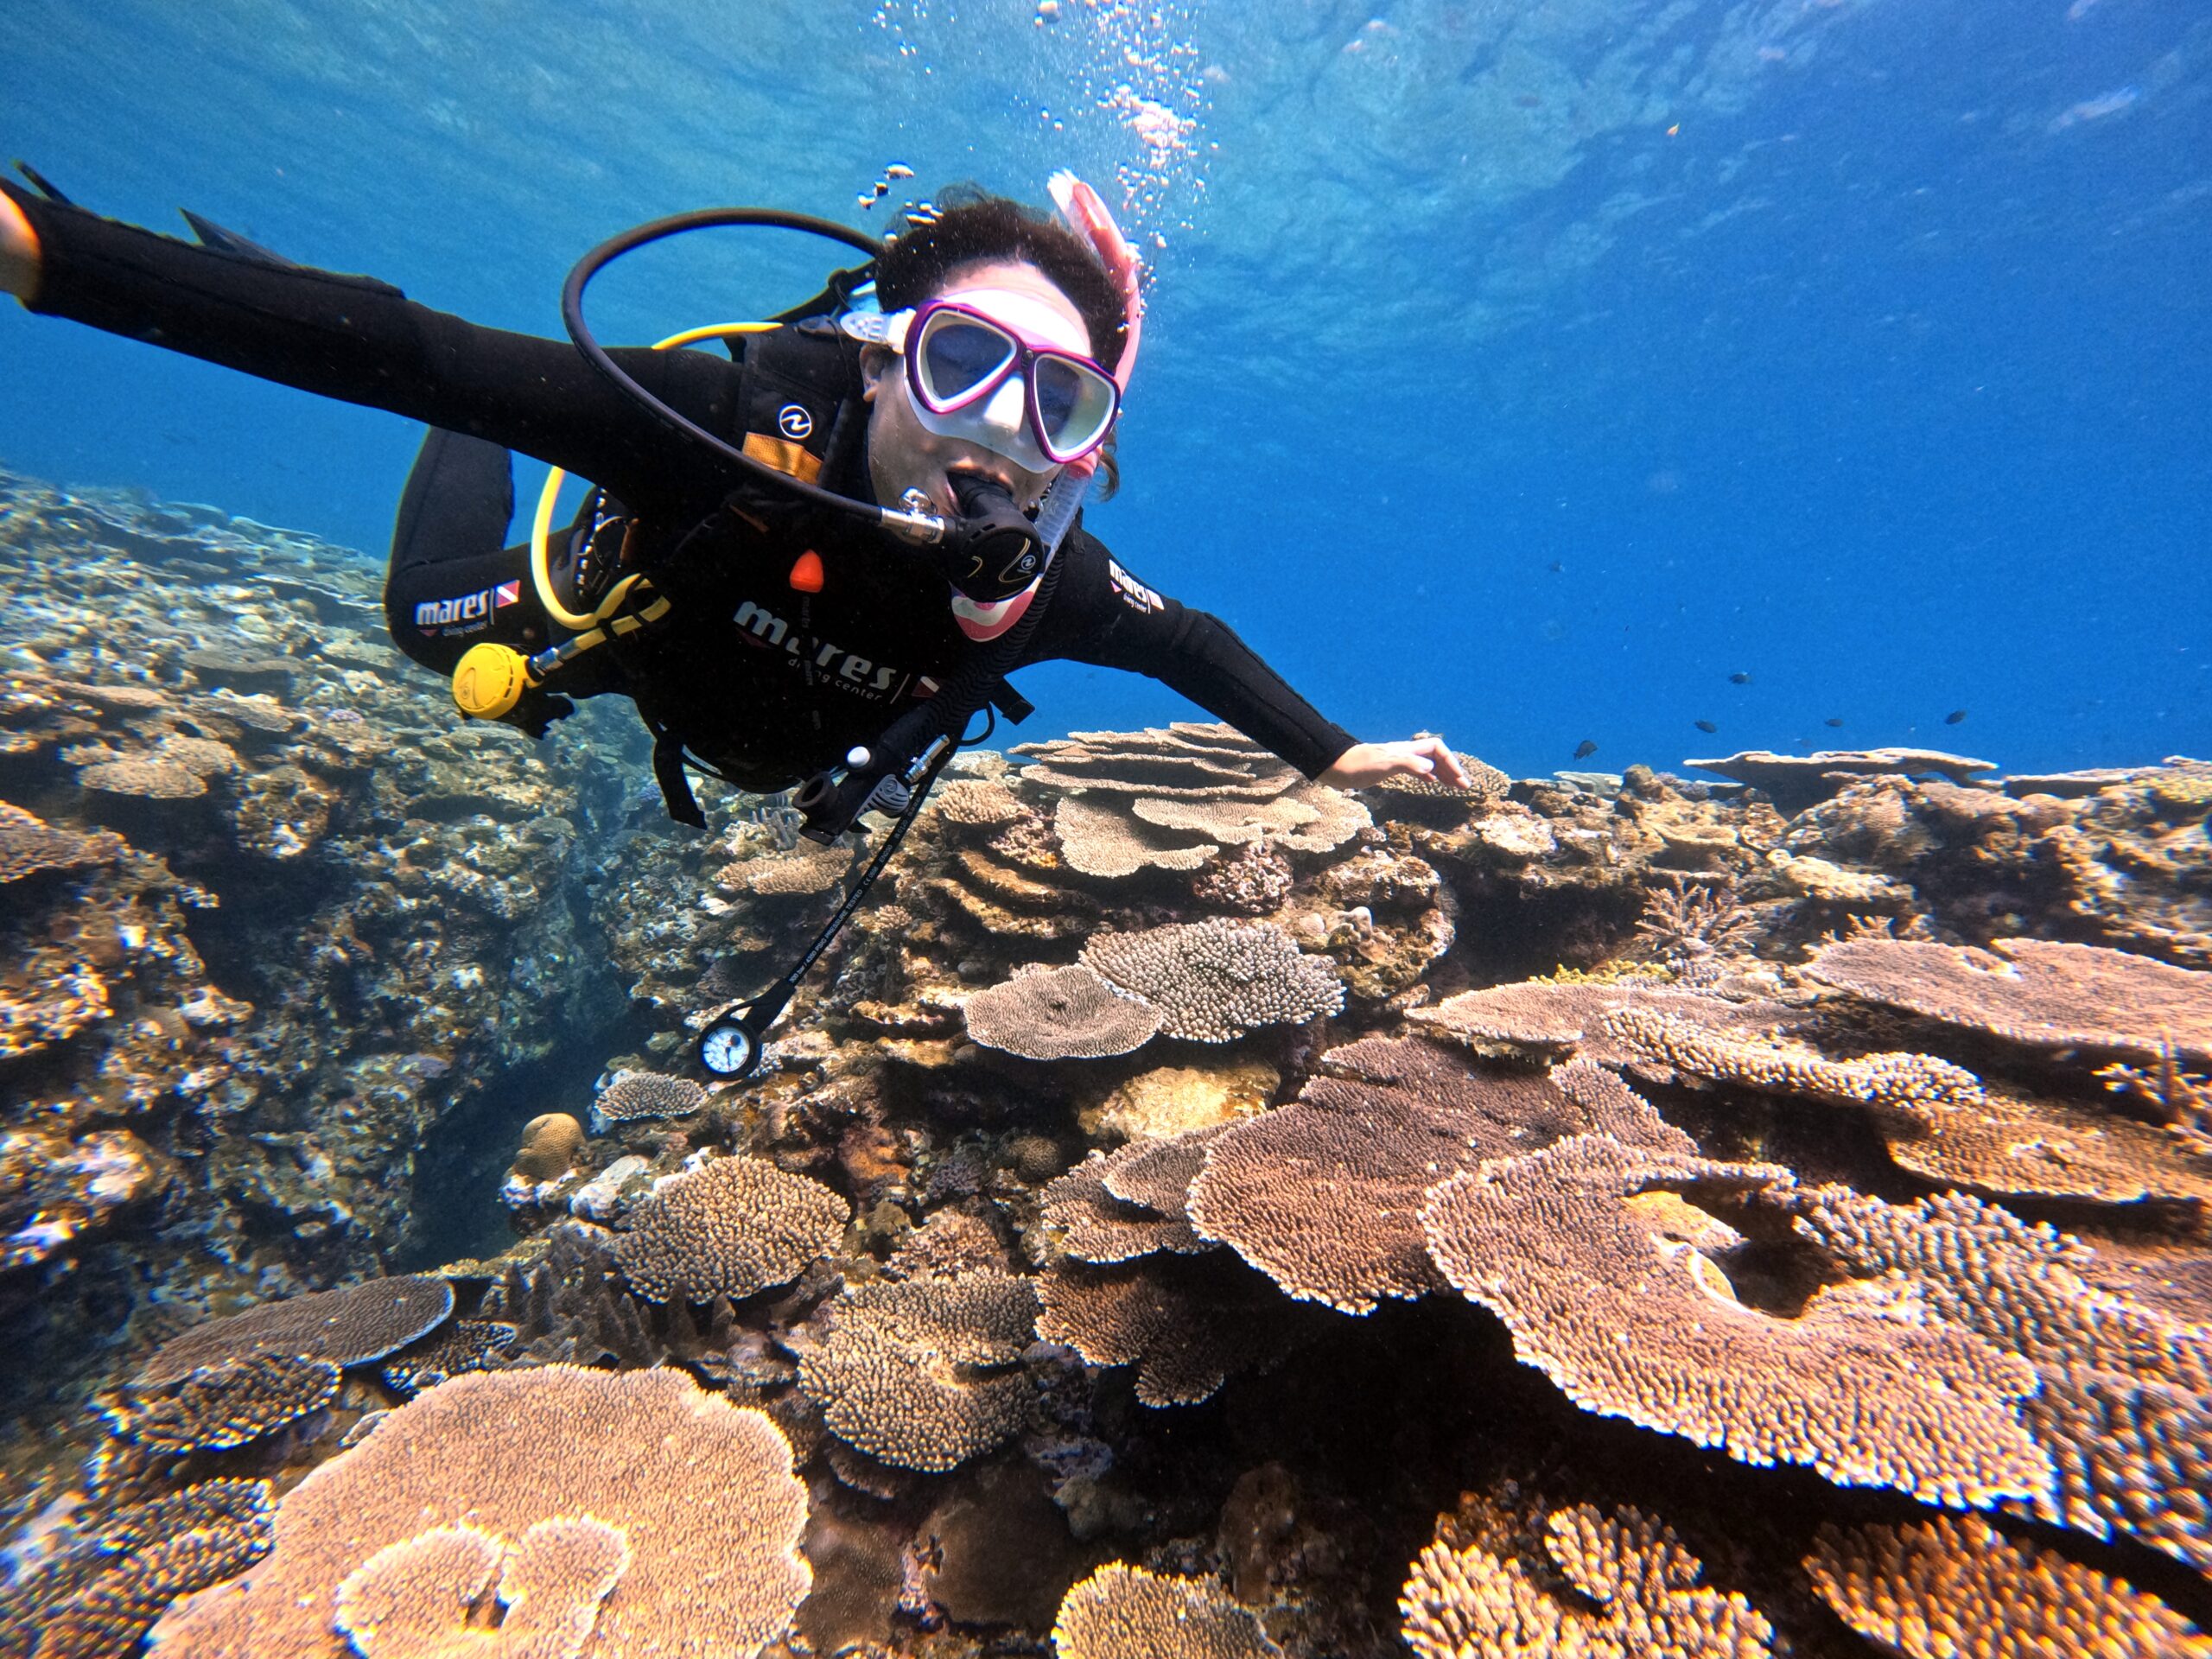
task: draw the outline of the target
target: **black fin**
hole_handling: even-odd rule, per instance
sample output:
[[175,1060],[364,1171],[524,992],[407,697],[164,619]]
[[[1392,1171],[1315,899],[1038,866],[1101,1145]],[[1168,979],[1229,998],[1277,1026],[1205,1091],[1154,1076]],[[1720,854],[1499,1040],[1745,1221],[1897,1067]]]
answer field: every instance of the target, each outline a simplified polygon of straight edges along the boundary
[[18,159],[12,163],[16,170],[47,200],[65,206],[75,206],[72,200],[29,163]]
[[296,269],[296,263],[187,208],[179,210],[200,242],[209,248],[274,266]]

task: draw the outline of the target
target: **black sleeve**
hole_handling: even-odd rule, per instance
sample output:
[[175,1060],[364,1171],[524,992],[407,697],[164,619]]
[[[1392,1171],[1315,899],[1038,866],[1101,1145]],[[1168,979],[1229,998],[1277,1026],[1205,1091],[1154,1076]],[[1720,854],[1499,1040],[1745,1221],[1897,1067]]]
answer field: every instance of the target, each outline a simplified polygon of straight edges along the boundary
[[[486,328],[409,302],[400,289],[373,279],[276,264],[167,238],[0,184],[30,220],[41,245],[40,276],[29,307],[340,400],[376,407],[520,450],[607,486],[635,507],[704,496],[703,456],[683,448],[683,468],[670,464],[681,441],[605,380],[569,342]],[[625,369],[654,393],[711,431],[728,433],[740,419],[739,373],[728,359],[695,351],[616,353]]]
[[1070,659],[1141,672],[1160,681],[1273,751],[1310,779],[1328,769],[1357,740],[1309,704],[1219,619],[1160,594],[1123,570],[1102,544],[1078,526],[1070,536],[1062,554],[1070,559],[1027,660]]

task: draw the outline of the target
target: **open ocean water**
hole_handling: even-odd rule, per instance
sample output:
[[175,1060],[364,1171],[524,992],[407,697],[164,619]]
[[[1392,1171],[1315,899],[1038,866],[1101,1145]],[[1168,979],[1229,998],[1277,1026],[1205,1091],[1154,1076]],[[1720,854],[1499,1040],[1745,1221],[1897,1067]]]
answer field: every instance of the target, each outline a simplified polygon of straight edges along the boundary
[[[468,723],[383,633],[383,552],[421,428],[0,303],[0,1659],[989,1654],[1085,1659],[2212,1654],[2212,16],[2185,0],[1551,0],[455,4],[453,0],[13,0],[0,8],[0,145],[83,207],[181,236],[185,207],[303,265],[372,275],[474,322],[558,337],[561,281],[583,251],[632,223],[708,205],[770,205],[886,232],[900,210],[966,181],[1038,203],[1058,168],[1096,183],[1146,260],[1148,313],[1119,439],[1122,487],[1085,522],[1143,582],[1226,620],[1324,714],[1369,741],[1433,731],[1480,765],[1464,791],[1323,790],[1149,679],[1065,662],[1021,672],[1036,717],[957,764],[881,887],[779,1023],[765,1076],[731,1085],[701,1068],[697,1032],[794,960],[861,862],[796,838],[784,802],[705,787],[706,830],[669,825],[628,706],[603,698],[543,742]],[[590,314],[609,343],[783,309],[819,285],[823,244],[724,229],[648,251],[594,287]]]

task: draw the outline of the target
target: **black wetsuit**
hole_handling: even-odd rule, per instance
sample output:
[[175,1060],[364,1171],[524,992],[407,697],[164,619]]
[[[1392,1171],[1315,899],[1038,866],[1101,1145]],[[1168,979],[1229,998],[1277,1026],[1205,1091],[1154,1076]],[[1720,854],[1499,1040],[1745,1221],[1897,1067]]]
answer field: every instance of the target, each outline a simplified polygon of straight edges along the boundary
[[[505,448],[522,451],[604,486],[636,522],[632,554],[672,603],[666,622],[585,658],[562,690],[630,694],[650,724],[745,787],[778,790],[834,763],[982,651],[957,630],[944,578],[903,543],[858,518],[804,503],[674,435],[606,381],[570,343],[489,329],[412,303],[389,284],[205,249],[1,187],[23,208],[41,239],[42,270],[32,307],[315,392],[405,415],[484,443],[432,439],[402,510],[387,601],[396,640],[416,659],[445,669],[479,639],[542,645],[549,630],[518,549],[505,549]],[[1147,673],[1228,721],[1311,777],[1327,768],[1354,741],[1314,710],[1222,622],[1136,582],[1078,524],[1063,546],[1058,588],[1021,660],[1071,659]],[[702,351],[620,351],[616,359],[653,395],[735,444],[800,393],[742,358]],[[856,417],[818,439],[824,487],[871,499]],[[810,550],[819,559],[818,590],[793,584],[794,568]]]

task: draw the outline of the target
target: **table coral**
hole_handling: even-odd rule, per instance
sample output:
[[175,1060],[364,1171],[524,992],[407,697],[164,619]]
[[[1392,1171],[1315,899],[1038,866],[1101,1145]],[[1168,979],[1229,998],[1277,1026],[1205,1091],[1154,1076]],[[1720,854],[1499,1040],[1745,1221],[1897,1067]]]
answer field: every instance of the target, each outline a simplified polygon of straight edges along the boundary
[[556,1365],[454,1377],[383,1416],[362,1441],[314,1470],[277,1507],[274,1549],[255,1573],[187,1599],[162,1618],[152,1649],[168,1659],[249,1659],[281,1651],[295,1659],[337,1658],[347,1646],[337,1625],[341,1586],[354,1585],[346,1605],[355,1615],[388,1575],[361,1571],[387,1548],[463,1525],[519,1546],[538,1522],[584,1515],[621,1534],[629,1554],[619,1594],[600,1604],[584,1655],[651,1651],[711,1659],[747,1656],[783,1633],[811,1577],[798,1548],[809,1507],[784,1437],[764,1415],[702,1392],[683,1373],[666,1368],[617,1374]]
[[836,1249],[852,1212],[844,1199],[810,1178],[782,1171],[766,1160],[741,1155],[720,1158],[660,1180],[627,1214],[615,1247],[615,1259],[636,1293],[653,1302],[704,1302],[719,1294],[737,1300],[797,1277],[809,1263]]
[[1268,1638],[1257,1618],[1210,1580],[1175,1578],[1116,1561],[1097,1570],[1067,1591],[1051,1635],[1058,1659],[1277,1659],[1282,1650]]

